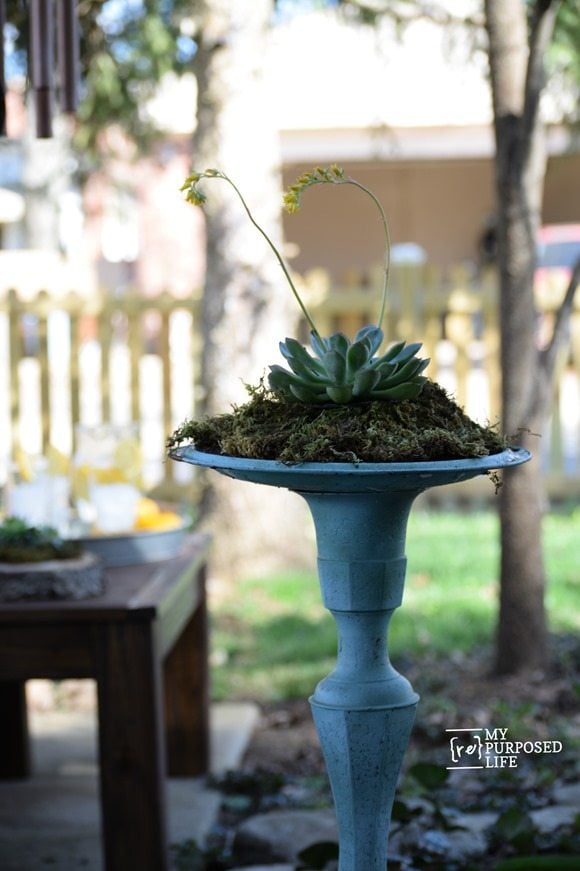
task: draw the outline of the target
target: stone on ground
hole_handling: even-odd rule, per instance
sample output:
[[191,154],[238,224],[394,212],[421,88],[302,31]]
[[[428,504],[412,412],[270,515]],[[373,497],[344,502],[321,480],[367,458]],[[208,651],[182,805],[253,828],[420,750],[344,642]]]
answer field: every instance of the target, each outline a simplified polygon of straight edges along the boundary
[[580,782],[576,783],[561,784],[554,789],[553,796],[555,803],[557,804],[580,808]]
[[230,870],[232,871],[294,871],[294,865],[286,864],[277,864],[273,865],[258,865],[239,867]]
[[557,805],[555,806],[548,806],[531,812],[531,816],[534,823],[538,830],[542,833],[549,833],[562,826],[567,825],[571,825],[574,821],[578,814],[578,809],[569,805]]
[[234,843],[234,854],[238,862],[294,862],[300,852],[315,843],[327,841],[338,841],[335,813],[329,810],[282,810],[257,815],[245,820],[238,829]]
[[[466,830],[461,829],[444,832],[434,829],[425,829],[417,820],[402,828],[394,831],[389,840],[389,853],[390,857],[402,856],[419,852],[431,858],[453,862],[462,862],[485,854],[487,847],[487,842],[484,834],[476,829]],[[468,824],[469,815],[465,815],[464,825]]]

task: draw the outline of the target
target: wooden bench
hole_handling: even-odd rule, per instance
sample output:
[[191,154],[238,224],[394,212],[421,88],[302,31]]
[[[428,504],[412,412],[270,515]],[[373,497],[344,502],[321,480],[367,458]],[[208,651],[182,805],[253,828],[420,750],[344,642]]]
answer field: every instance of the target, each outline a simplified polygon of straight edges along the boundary
[[164,775],[191,777],[207,773],[209,760],[208,637],[205,592],[205,567],[209,545],[207,536],[193,535],[187,538],[180,555],[163,562],[108,569],[106,593],[98,598],[75,601],[20,602],[0,605],[0,778],[7,779],[23,778],[31,773],[24,682],[30,678],[93,678],[97,681],[101,812],[106,871],[127,871],[130,867],[148,871],[164,871],[168,868]]

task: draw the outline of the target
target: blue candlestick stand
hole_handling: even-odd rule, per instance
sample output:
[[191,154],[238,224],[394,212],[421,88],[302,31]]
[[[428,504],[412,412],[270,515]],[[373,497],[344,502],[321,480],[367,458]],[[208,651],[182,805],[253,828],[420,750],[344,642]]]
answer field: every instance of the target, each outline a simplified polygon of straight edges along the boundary
[[237,479],[287,488],[305,497],[313,517],[317,536],[318,564],[323,601],[337,622],[338,654],[335,670],[318,684],[310,701],[331,784],[339,829],[339,871],[386,871],[388,831],[397,780],[413,724],[418,699],[409,682],[392,667],[388,658],[387,631],[392,612],[402,603],[406,564],[405,543],[407,521],[414,498],[430,487],[462,481],[494,469],[515,467],[531,458],[524,449],[509,449],[495,455],[474,459],[408,463],[307,463],[290,466],[274,461],[236,458],[206,454],[185,446],[172,451],[173,459],[211,468]]

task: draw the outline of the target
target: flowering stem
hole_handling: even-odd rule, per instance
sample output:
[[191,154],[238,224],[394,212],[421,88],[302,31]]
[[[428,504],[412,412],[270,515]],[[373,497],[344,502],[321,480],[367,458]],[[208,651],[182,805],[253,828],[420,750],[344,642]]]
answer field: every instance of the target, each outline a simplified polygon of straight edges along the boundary
[[386,309],[387,290],[390,266],[390,254],[391,248],[389,228],[385,213],[381,204],[373,192],[359,182],[345,174],[342,168],[335,164],[329,167],[316,167],[313,171],[304,173],[297,180],[288,190],[284,197],[284,203],[288,212],[293,213],[299,210],[302,194],[307,188],[315,185],[328,183],[335,184],[350,184],[358,188],[369,196],[379,210],[386,242],[385,248],[384,275],[381,307],[377,325],[380,330],[385,315]]
[[[390,267],[391,246],[389,228],[385,213],[380,202],[371,190],[356,180],[346,175],[340,167],[334,165],[326,169],[318,167],[312,172],[304,173],[284,196],[284,205],[291,214],[299,209],[301,195],[306,188],[321,183],[350,184],[358,188],[369,196],[379,210],[386,243],[383,276],[384,274],[381,305],[377,325],[381,329],[386,311],[387,292]],[[241,192],[232,180],[222,171],[215,169],[208,169],[203,172],[195,172],[187,178],[181,189],[186,191],[186,200],[196,205],[201,205],[206,199],[202,191],[198,188],[199,181],[206,178],[221,178],[229,183],[239,198],[251,222],[263,237],[274,254],[282,270],[296,300],[315,337],[321,338],[312,318],[300,296],[287,267],[278,250],[268,235],[254,218]]]
[[307,309],[302,300],[292,279],[288,269],[278,250],[267,234],[254,218],[243,196],[238,188],[232,180],[223,172],[218,175],[230,184],[238,196],[252,224],[260,233],[266,241],[274,254],[284,274],[294,296],[313,332],[316,337],[321,338],[310,314]]
[[347,176],[344,180],[339,180],[334,183],[351,184],[358,188],[369,195],[379,210],[386,242],[383,275],[383,285],[381,306],[377,324],[381,329],[384,318],[386,309],[387,291],[390,266],[390,252],[391,246],[389,228],[384,210],[380,202],[374,194],[370,190],[360,183]]

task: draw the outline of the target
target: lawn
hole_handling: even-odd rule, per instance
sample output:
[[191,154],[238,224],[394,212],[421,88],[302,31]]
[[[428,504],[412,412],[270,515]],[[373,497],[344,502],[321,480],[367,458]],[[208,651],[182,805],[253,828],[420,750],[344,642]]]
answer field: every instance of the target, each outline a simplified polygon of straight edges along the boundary
[[[236,584],[231,593],[212,606],[212,660],[213,698],[251,698],[263,702],[309,695],[317,681],[331,670],[335,662],[336,638],[333,620],[321,605],[317,577],[312,573],[289,572],[258,579],[245,579]],[[491,644],[497,611],[498,521],[494,512],[461,513],[417,511],[410,517],[407,543],[408,567],[404,602],[391,621],[390,649],[393,656],[449,653],[452,649],[467,652],[477,646]],[[580,583],[578,564],[578,529],[580,525],[580,508],[570,511],[550,514],[545,520],[544,535],[546,565],[549,580],[546,600],[551,632],[579,631]]]

